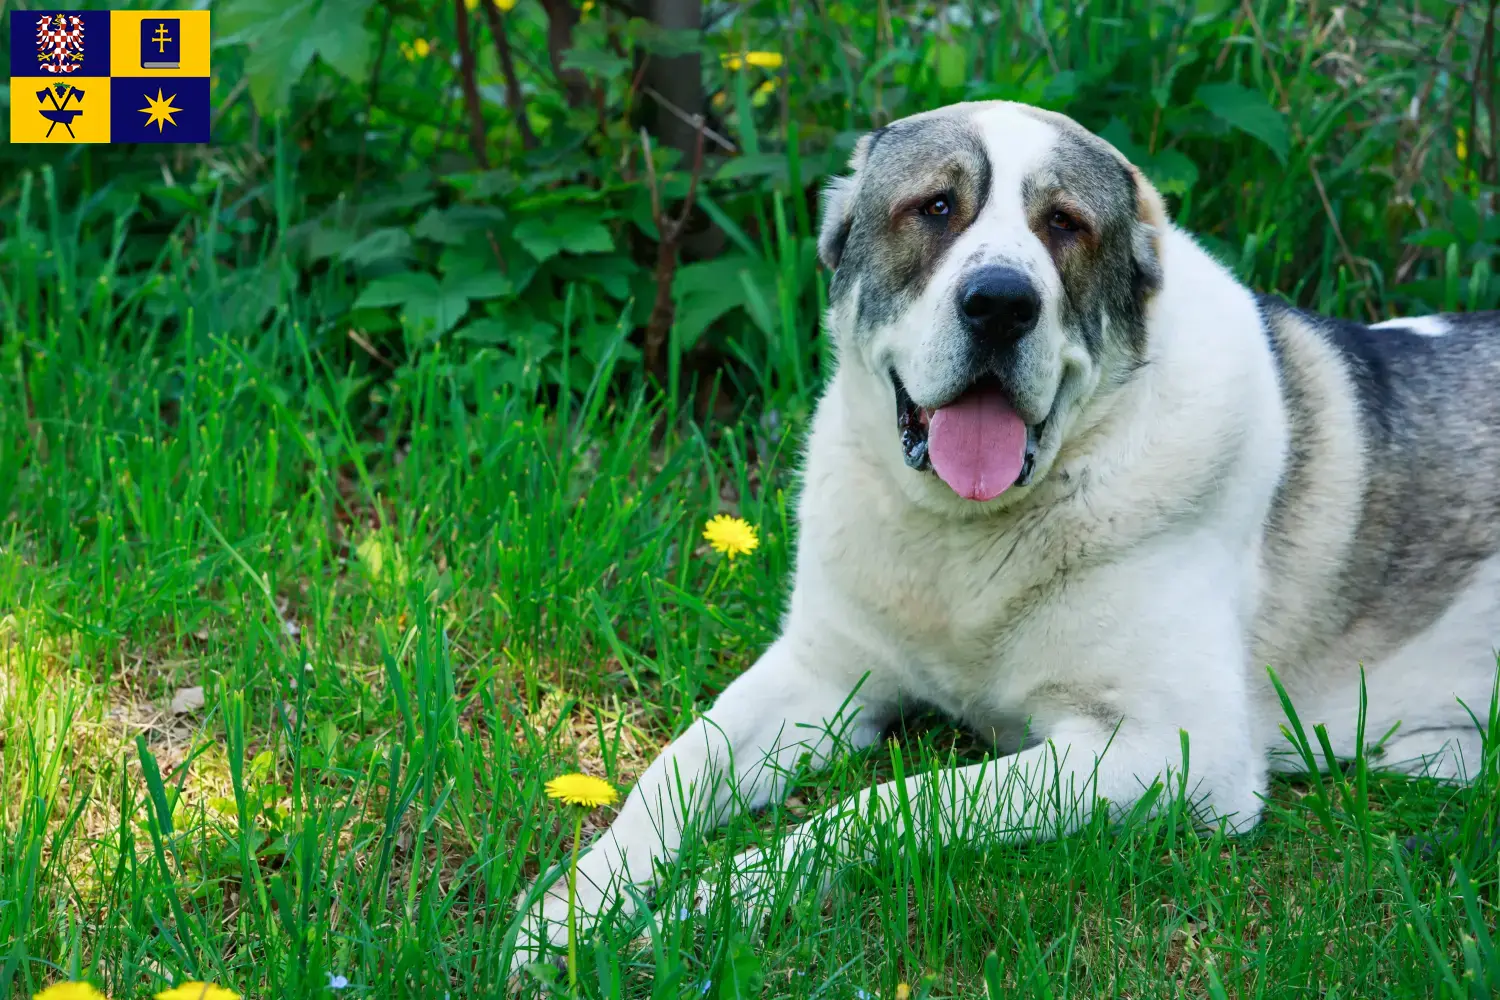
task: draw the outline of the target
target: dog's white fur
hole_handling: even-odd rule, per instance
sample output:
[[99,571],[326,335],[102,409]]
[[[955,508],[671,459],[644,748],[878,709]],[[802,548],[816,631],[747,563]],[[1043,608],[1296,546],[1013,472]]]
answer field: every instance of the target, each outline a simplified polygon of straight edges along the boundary
[[[1288,458],[1288,420],[1263,322],[1252,295],[1185,233],[1156,217],[1162,282],[1148,309],[1149,363],[1104,406],[1065,405],[1066,439],[1037,490],[1068,472],[1079,488],[1045,506],[985,511],[902,464],[881,358],[935,354],[926,313],[948,302],[959,263],[977,249],[1023,257],[1045,275],[1052,264],[1018,213],[1017,185],[1057,136],[1046,122],[999,105],[983,128],[994,148],[993,196],[914,311],[854,351],[840,340],[841,360],[817,411],[806,455],[794,589],[782,636],[643,774],[613,824],[582,859],[578,884],[581,909],[592,913],[616,898],[620,878],[649,882],[653,864],[675,857],[686,820],[715,822],[784,794],[784,773],[806,751],[822,759],[834,750],[834,716],[853,722],[839,732],[854,747],[874,742],[905,699],[929,704],[1014,748],[1024,727],[1043,740],[993,764],[943,774],[944,795],[964,794],[989,810],[983,836],[1035,837],[1075,828],[1088,810],[1058,810],[1070,797],[1098,795],[1122,811],[1182,762],[1181,732],[1190,735],[1189,792],[1207,812],[1243,831],[1257,821],[1269,771],[1288,747],[1278,727],[1285,719],[1264,667],[1274,662],[1306,727],[1325,722],[1337,753],[1353,755],[1362,658],[1368,692],[1370,741],[1401,723],[1384,759],[1394,765],[1459,778],[1478,759],[1480,736],[1454,691],[1485,712],[1500,633],[1500,558],[1490,558],[1446,614],[1415,638],[1371,633],[1333,644],[1320,642],[1325,595],[1352,541],[1363,462],[1349,378],[1328,345],[1310,330],[1287,341],[1332,418],[1320,429],[1334,469],[1287,522],[1279,558],[1266,545],[1267,514]],[[854,850],[853,825],[873,796],[891,816],[899,789],[885,784],[821,818],[816,834],[792,834],[782,862],[791,863],[815,839]],[[528,930],[557,938],[566,906],[560,888],[551,890]],[[931,827],[915,819],[917,843],[979,836],[980,827],[956,819]],[[1214,498],[1195,512],[1170,509],[1183,494]],[[1088,365],[1057,339],[1056,365]],[[923,362],[908,358],[914,398],[923,390]],[[913,799],[938,776],[918,774],[905,782]],[[835,309],[827,322],[836,339],[852,320]],[[1441,320],[1423,320],[1419,332],[1439,332]],[[1222,477],[1217,490],[1197,490],[1207,477]]]

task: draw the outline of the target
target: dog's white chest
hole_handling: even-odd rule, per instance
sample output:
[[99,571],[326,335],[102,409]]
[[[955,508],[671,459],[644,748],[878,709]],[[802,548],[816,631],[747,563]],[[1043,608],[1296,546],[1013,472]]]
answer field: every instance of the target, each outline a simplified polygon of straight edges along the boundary
[[830,517],[808,516],[804,523],[804,558],[817,561],[813,571],[823,586],[813,590],[847,610],[852,626],[875,647],[888,651],[887,669],[900,679],[901,686],[941,709],[987,728],[999,728],[1006,719],[1022,710],[1031,678],[1026,662],[1051,614],[1035,615],[1046,606],[1056,572],[1055,553],[1045,552],[1024,533],[997,531],[993,526],[949,524],[939,533],[905,511],[893,516],[892,504],[874,498],[854,511],[847,508]]

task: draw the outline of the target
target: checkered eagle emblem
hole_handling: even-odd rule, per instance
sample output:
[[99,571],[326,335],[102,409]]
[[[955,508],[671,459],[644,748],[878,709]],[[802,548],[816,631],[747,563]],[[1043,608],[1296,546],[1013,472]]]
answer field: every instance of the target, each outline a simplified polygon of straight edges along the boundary
[[66,74],[74,72],[83,63],[84,19],[76,15],[57,14],[40,18],[37,22],[37,55],[39,68],[47,73]]

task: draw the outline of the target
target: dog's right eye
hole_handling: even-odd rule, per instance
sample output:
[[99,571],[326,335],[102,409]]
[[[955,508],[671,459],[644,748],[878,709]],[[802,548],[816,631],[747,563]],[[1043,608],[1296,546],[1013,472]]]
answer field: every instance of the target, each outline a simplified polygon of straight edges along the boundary
[[937,196],[923,203],[918,209],[919,214],[926,216],[948,216],[951,211],[951,204],[946,196]]

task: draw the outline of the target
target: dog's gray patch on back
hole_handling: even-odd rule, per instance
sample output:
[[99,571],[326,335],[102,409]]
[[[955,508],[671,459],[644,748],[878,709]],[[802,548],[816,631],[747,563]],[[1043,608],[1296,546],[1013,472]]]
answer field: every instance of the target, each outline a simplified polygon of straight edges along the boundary
[[1310,403],[1305,380],[1316,375],[1299,367],[1283,340],[1282,325],[1299,320],[1335,347],[1357,394],[1366,469],[1355,534],[1335,599],[1344,633],[1360,622],[1387,623],[1410,635],[1436,620],[1483,560],[1500,551],[1500,320],[1500,312],[1448,317],[1452,332],[1440,337],[1416,335],[1400,327],[1376,328],[1302,312],[1277,299],[1262,296],[1260,304],[1278,354],[1291,435],[1291,458],[1272,512],[1272,530],[1319,476],[1320,452],[1307,446],[1316,422],[1328,416]]

